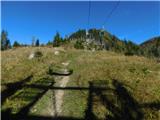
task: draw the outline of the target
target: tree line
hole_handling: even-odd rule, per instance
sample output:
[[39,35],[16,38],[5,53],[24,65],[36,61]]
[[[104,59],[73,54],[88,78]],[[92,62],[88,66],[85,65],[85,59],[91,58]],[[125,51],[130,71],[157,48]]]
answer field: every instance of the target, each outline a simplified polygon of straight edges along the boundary
[[17,41],[14,41],[13,45],[11,45],[10,39],[8,37],[8,32],[3,30],[2,29],[1,36],[1,50],[5,50],[18,47],[34,46],[38,47],[39,46],[43,46],[47,45],[50,46],[57,47],[63,44],[67,41],[67,37],[64,38],[64,39],[60,36],[59,32],[57,32],[52,41],[48,41],[47,44],[40,44],[40,40],[38,38],[34,37],[33,36],[31,45],[26,44],[22,44]]
[[[103,40],[104,46],[105,46],[104,49],[115,52],[122,53],[128,56],[135,55],[140,55],[150,57],[160,57],[160,37],[157,37],[150,41],[150,40],[142,45],[138,45],[133,42],[129,40],[121,40],[117,37],[116,36],[111,34],[106,31],[104,31],[103,36],[101,30],[93,29],[88,30],[88,34],[86,34],[86,30],[82,29],[83,30],[78,30],[78,31],[72,34],[68,37],[62,38],[59,32],[57,32],[53,39],[47,42],[47,44],[40,44],[40,40],[38,38],[34,37],[32,39],[32,44],[30,45],[25,44],[21,44],[17,41],[14,41],[13,45],[11,45],[11,43],[8,37],[8,33],[7,32],[3,30],[1,33],[1,50],[5,50],[9,49],[13,47],[30,46],[51,46],[56,47],[60,46],[65,45],[68,43],[73,44],[74,48],[79,49],[86,49],[86,48],[90,50],[94,48],[95,49],[99,50],[99,48],[97,40]],[[86,39],[94,40],[91,43],[87,44],[85,43],[86,41]]]

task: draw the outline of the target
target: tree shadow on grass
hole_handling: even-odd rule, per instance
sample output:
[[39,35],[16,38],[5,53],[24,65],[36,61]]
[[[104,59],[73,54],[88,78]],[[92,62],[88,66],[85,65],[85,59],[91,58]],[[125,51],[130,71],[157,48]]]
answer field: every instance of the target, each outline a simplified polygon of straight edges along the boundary
[[[92,82],[90,84],[88,99],[88,106],[87,106],[85,119],[90,120],[140,120],[144,119],[144,114],[142,110],[142,108],[148,108],[153,109],[157,111],[160,110],[160,102],[147,103],[143,104],[138,103],[132,96],[130,92],[126,89],[122,83],[117,80],[113,79],[110,86],[107,82],[106,85],[105,85],[103,80],[100,80],[99,84]],[[96,108],[97,110],[98,106],[96,106],[93,110],[93,106],[95,105],[99,105],[94,100],[97,96],[99,99],[99,103],[103,104],[103,105],[109,112],[110,113],[106,113],[105,117],[102,118],[102,117],[96,114],[94,110]],[[102,83],[102,84],[100,83],[101,81]]]
[[[124,86],[122,83],[117,80],[113,80],[113,82],[112,83],[115,88],[115,92],[117,96],[119,103],[118,107],[119,106],[121,106],[117,109],[120,111],[119,114],[114,116],[113,119],[116,120],[114,119],[127,120],[142,120],[143,118],[143,113],[140,109],[139,103],[135,100]],[[114,115],[116,112],[115,110],[115,112]]]
[[[18,90],[23,87],[27,88],[36,89],[42,91],[37,93],[34,97],[30,97],[30,101],[27,105],[23,107],[15,114],[12,113],[12,109],[7,109],[6,111],[2,111],[2,120],[142,120],[143,118],[143,113],[140,108],[149,108],[159,110],[160,106],[160,102],[154,103],[149,103],[141,104],[137,102],[127,90],[122,83],[117,80],[112,80],[112,84],[111,82],[112,87],[107,83],[104,82],[100,83],[89,82],[89,87],[55,87],[54,84],[53,80],[48,80],[47,78],[42,80],[46,81],[44,83],[40,82],[37,84],[23,84],[23,86],[19,87],[20,88],[15,90]],[[54,91],[59,90],[63,90],[68,91],[66,90],[77,91],[88,91],[88,97],[87,101],[88,103],[86,107],[85,116],[82,118],[67,116],[56,116],[54,117],[46,116],[30,115],[29,112],[30,110],[37,102],[48,90],[52,90]],[[105,118],[101,119],[95,112],[93,107],[95,104],[95,97],[99,97],[99,102],[112,114],[106,114]],[[108,94],[113,93],[112,96]],[[15,93],[10,94],[11,95]],[[97,108],[99,107],[98,105]]]
[[[49,80],[46,78],[42,78],[42,81],[41,79],[36,81],[34,84],[36,85],[40,84],[43,85],[43,89],[35,88],[36,87],[32,87],[31,88],[32,84],[25,84],[27,82],[22,82],[23,84],[17,84],[20,86],[16,86],[18,88],[14,89],[14,90],[10,96],[13,95],[11,99],[12,100],[16,99],[17,98],[23,99],[25,103],[26,102],[28,103],[24,106],[22,106],[18,112],[13,114],[12,111],[12,109],[10,108],[5,111],[2,111],[2,120],[13,120],[11,119],[16,120],[21,120],[26,119],[29,113],[31,108],[38,102],[40,98],[42,98],[43,94],[44,96],[47,91],[48,91],[50,87],[54,85],[54,80]],[[13,90],[9,88],[15,88],[15,87],[14,83],[13,85],[12,83],[7,91],[11,90]],[[23,90],[19,92],[19,93],[15,95],[15,93],[19,90]],[[17,102],[19,102],[18,100]]]
[[15,92],[23,88],[25,83],[30,82],[28,81],[32,81],[31,80],[33,76],[34,75],[31,75],[26,78],[18,82],[13,83],[3,84],[7,87],[3,92],[2,90],[1,97],[1,105],[3,105],[3,104],[6,100],[8,98],[14,94],[15,94]]

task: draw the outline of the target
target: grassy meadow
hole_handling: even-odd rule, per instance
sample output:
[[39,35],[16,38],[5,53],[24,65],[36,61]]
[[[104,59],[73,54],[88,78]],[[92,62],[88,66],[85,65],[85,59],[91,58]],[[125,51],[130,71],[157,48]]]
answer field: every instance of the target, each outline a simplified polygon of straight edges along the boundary
[[[96,51],[78,50],[66,48],[32,47],[22,47],[1,52],[1,93],[8,93],[3,97],[2,95],[2,111],[10,109],[12,114],[17,114],[19,113],[33,115],[52,116],[53,108],[55,100],[54,97],[54,89],[46,89],[55,86],[59,86],[59,81],[62,77],[56,77],[48,74],[49,67],[52,65],[53,67],[62,66],[62,63],[67,61],[70,63],[68,68],[73,70],[73,74],[70,75],[70,79],[67,85],[67,89],[63,89],[65,92],[63,100],[62,111],[61,116],[67,116],[76,118],[89,119],[86,117],[102,120],[106,119],[111,120],[117,118],[125,119],[130,118],[134,120],[140,119],[149,120],[156,120],[160,119],[160,64],[153,59],[149,59],[144,57],[132,56],[126,56],[112,52],[106,51]],[[42,51],[43,56],[39,58],[28,59],[29,55],[35,51]],[[42,85],[47,87],[34,88],[34,85]],[[59,50],[59,55],[55,55],[55,50]]]

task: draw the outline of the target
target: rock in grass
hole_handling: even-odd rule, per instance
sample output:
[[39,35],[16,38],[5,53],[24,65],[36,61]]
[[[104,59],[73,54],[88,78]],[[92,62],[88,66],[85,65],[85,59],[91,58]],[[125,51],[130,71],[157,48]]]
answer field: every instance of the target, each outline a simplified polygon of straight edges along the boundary
[[59,51],[55,51],[54,53],[55,55],[59,55]]
[[35,53],[35,57],[42,57],[43,55],[41,51],[36,51]]
[[29,59],[33,59],[35,56],[35,54],[33,53],[31,53],[28,58]]
[[69,65],[69,62],[62,62],[62,65],[67,66]]
[[95,52],[95,48],[94,49],[93,47],[92,52]]
[[35,52],[30,54],[28,59],[38,58],[43,56],[43,55],[41,51],[37,51]]

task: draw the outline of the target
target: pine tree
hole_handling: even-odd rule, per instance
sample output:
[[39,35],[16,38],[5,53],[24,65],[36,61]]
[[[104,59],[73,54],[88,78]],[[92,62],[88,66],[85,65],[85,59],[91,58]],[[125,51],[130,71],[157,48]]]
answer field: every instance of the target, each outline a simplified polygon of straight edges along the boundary
[[63,40],[62,39],[60,36],[61,35],[57,32],[54,38],[53,42],[53,46],[56,47],[60,46]]
[[3,30],[1,34],[1,50],[11,49],[9,48],[11,48],[11,44],[9,39],[6,37],[8,36],[7,32]]
[[75,44],[74,43],[74,48],[79,49],[84,49],[83,41],[81,40],[77,40]]
[[36,42],[36,46],[39,46],[39,39],[37,39]]
[[13,47],[20,47],[21,46],[16,40],[13,45]]
[[53,45],[53,42],[52,41],[48,41],[46,45],[51,46],[49,45]]

